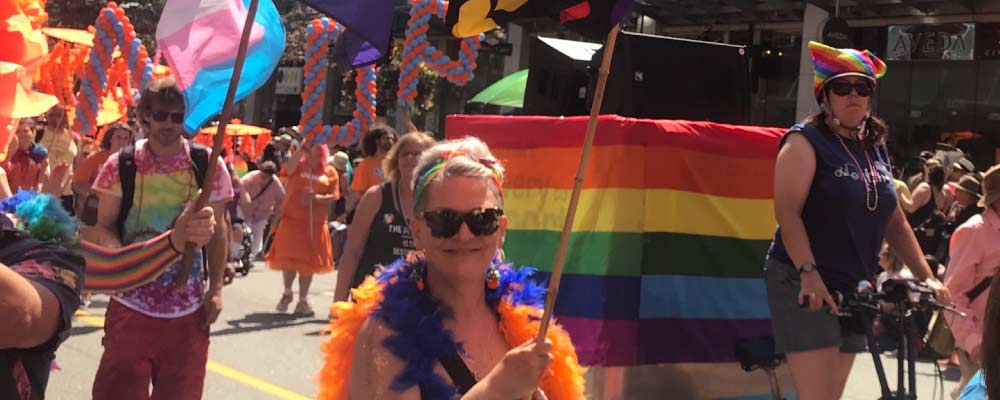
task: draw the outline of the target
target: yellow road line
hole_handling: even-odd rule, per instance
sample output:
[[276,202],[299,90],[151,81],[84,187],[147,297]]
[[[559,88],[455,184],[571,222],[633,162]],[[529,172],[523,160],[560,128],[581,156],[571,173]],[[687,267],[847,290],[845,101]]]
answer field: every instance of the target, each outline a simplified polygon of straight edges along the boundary
[[310,400],[305,396],[277,386],[247,374],[210,360],[207,363],[207,369],[214,372],[254,388],[282,399],[291,400]]
[[[246,385],[281,399],[286,400],[308,400],[311,398],[278,386],[209,359],[206,366],[208,370]],[[77,311],[74,318],[88,325],[103,328],[106,318],[88,313],[85,311]]]

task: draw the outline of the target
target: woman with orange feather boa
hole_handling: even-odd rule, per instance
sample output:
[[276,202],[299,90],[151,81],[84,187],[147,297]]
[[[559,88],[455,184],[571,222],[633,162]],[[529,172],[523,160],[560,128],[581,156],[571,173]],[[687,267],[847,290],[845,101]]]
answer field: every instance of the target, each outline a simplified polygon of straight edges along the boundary
[[414,178],[414,219],[409,222],[418,251],[381,270],[377,277],[370,277],[352,293],[353,302],[338,302],[332,306],[331,337],[322,345],[327,359],[320,375],[320,399],[562,399],[583,399],[583,372],[568,334],[559,325],[552,325],[544,342],[535,341],[546,290],[530,279],[534,268],[515,269],[502,261],[501,252],[507,220],[503,213],[503,168],[480,139],[467,138],[441,143],[423,153]]

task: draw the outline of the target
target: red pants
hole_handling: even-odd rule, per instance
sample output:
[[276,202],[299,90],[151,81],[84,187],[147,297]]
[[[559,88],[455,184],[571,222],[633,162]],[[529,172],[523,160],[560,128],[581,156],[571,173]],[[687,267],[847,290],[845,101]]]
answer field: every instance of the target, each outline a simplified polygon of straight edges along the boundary
[[[105,334],[103,339],[104,353],[94,382],[93,400],[173,400],[202,399],[209,341],[209,331],[201,327],[205,316],[200,310],[188,316],[172,319],[153,318],[133,310],[112,299],[106,311]],[[152,394],[148,393],[151,382],[153,386]]]

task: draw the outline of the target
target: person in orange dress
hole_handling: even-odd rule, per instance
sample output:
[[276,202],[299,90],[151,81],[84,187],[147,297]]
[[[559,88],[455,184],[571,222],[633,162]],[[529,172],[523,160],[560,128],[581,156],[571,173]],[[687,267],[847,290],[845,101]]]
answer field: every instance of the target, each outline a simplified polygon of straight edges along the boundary
[[315,315],[307,300],[308,291],[314,274],[333,271],[331,243],[327,223],[328,210],[334,202],[340,198],[338,172],[326,163],[330,152],[324,144],[309,147],[304,146],[296,151],[285,166],[287,177],[286,196],[274,241],[265,259],[268,267],[283,272],[284,292],[276,308],[277,312],[286,312],[293,299],[292,285],[297,274],[299,278],[299,301],[294,310],[294,315],[309,316]]

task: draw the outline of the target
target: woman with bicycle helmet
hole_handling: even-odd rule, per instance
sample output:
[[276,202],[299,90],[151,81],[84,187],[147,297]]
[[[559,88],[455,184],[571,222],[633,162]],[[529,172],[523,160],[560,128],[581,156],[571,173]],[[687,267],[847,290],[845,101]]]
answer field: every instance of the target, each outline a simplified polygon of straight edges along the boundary
[[932,274],[902,211],[898,206],[885,144],[888,131],[885,125],[871,114],[871,100],[877,81],[885,72],[886,64],[868,51],[832,48],[816,42],[809,42],[814,70],[814,91],[821,110],[790,129],[781,141],[775,169],[774,205],[779,226],[767,258],[765,279],[777,351],[786,353],[799,399],[840,399],[856,353],[865,350],[865,341],[860,329],[837,317],[837,306],[831,292],[853,293],[860,281],[872,281],[878,268],[878,256],[883,238],[919,279],[923,280],[947,301],[948,293]]

